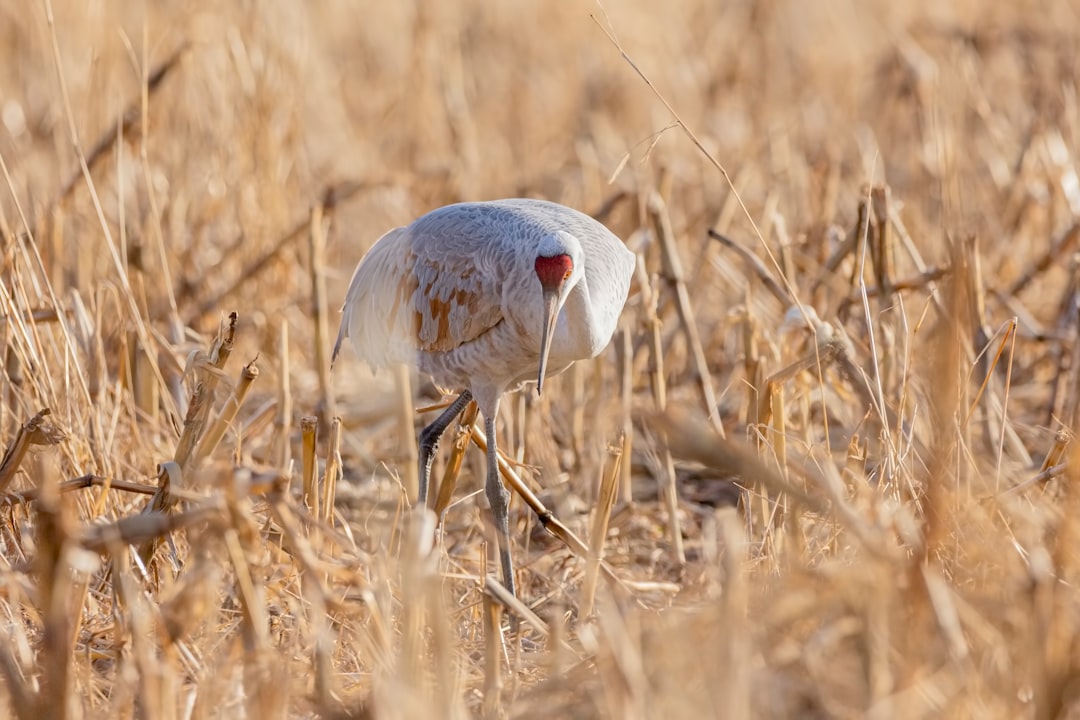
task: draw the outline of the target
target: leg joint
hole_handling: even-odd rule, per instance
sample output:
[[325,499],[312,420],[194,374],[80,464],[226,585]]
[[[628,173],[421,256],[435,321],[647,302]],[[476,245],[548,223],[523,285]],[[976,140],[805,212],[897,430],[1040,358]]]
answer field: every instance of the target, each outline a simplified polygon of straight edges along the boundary
[[427,451],[432,454],[437,450],[441,436],[442,436],[444,429],[433,423],[423,428],[419,435],[419,444],[421,452]]

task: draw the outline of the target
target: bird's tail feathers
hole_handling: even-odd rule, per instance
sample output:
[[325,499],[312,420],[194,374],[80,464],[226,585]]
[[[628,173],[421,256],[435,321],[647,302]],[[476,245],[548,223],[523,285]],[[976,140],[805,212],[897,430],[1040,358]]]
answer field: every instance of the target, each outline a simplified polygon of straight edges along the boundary
[[350,339],[359,358],[374,369],[387,366],[389,362],[411,351],[412,337],[408,331],[412,314],[407,311],[415,281],[411,274],[412,259],[405,228],[395,228],[379,239],[359,264],[353,274],[342,310],[341,324],[332,354],[331,366],[337,357],[346,339]]

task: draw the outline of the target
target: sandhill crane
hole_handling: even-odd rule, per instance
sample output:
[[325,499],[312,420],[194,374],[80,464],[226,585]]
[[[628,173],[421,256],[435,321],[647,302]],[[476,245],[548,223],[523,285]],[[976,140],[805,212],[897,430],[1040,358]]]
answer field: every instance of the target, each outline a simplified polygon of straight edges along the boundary
[[581,212],[550,202],[524,198],[448,205],[383,235],[360,262],[348,288],[333,357],[337,357],[344,339],[350,338],[359,357],[375,370],[396,363],[413,364],[440,386],[461,393],[419,436],[419,503],[425,505],[431,464],[441,435],[473,398],[484,418],[488,441],[486,491],[496,528],[504,583],[514,593],[515,585],[509,547],[508,518],[509,493],[499,479],[495,426],[500,396],[534,381],[539,395],[546,376],[562,372],[575,361],[597,356],[609,343],[626,300],[636,258],[606,226]]

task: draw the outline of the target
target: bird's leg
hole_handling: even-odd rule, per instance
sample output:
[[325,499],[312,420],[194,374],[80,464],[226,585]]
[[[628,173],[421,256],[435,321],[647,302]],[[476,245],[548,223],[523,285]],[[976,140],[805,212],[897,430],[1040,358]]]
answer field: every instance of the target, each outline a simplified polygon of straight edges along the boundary
[[512,595],[516,595],[513,568],[511,559],[508,520],[508,509],[510,494],[503,484],[499,475],[495,433],[495,411],[490,414],[485,413],[485,422],[488,441],[487,446],[487,476],[485,490],[490,504],[497,536],[502,573],[505,585]]
[[470,390],[465,390],[431,423],[422,430],[419,436],[419,483],[417,503],[421,506],[426,506],[430,472],[434,457],[441,437],[451,423],[463,410],[472,398]]

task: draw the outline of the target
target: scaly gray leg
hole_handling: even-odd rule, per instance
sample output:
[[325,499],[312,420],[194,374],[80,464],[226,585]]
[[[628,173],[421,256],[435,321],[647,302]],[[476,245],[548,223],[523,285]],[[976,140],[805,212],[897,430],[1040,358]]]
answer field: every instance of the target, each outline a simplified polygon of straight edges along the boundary
[[487,476],[485,490],[490,504],[497,536],[502,574],[506,588],[516,596],[515,584],[509,544],[508,509],[510,494],[501,481],[498,468],[495,428],[495,411],[490,416],[485,413],[485,423],[488,442],[487,447]]
[[470,390],[465,390],[430,424],[423,429],[419,436],[419,488],[417,504],[425,507],[427,499],[430,471],[440,439],[448,427],[463,410],[472,398]]

